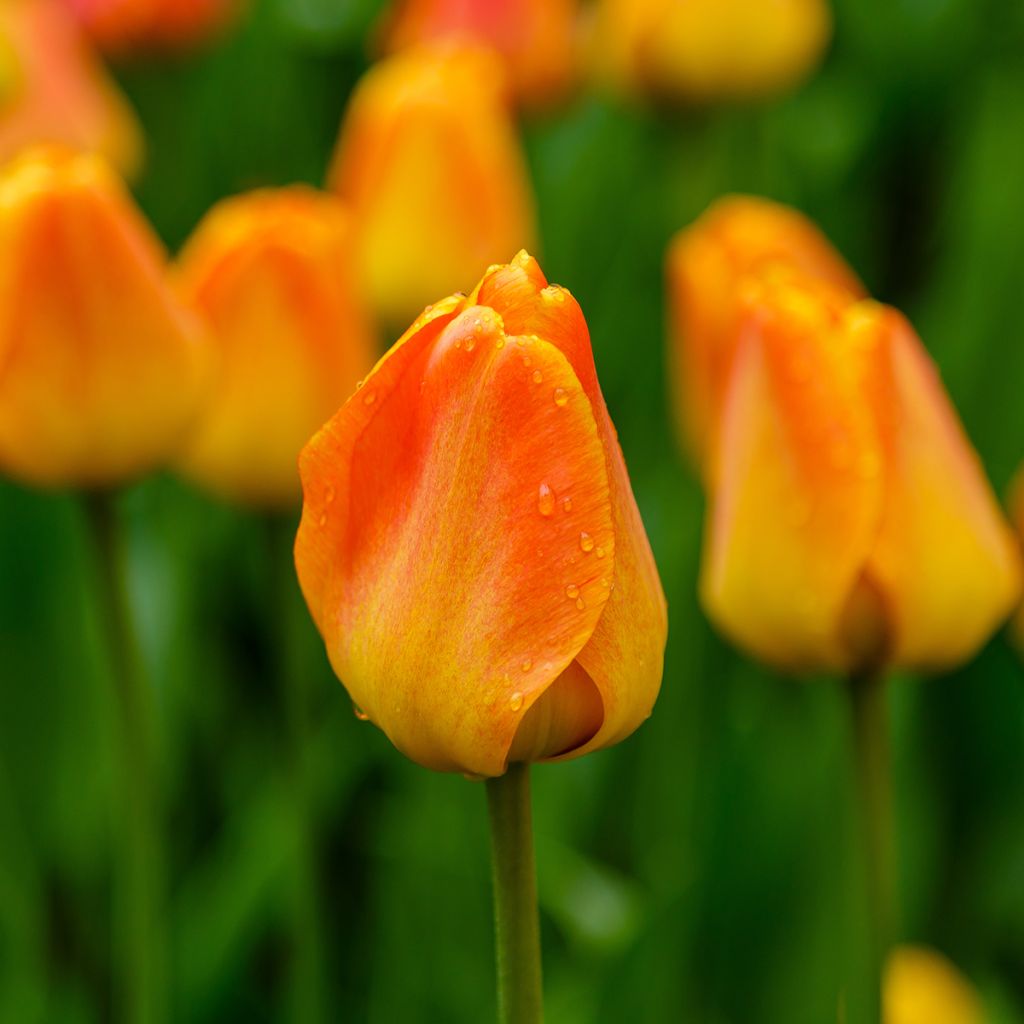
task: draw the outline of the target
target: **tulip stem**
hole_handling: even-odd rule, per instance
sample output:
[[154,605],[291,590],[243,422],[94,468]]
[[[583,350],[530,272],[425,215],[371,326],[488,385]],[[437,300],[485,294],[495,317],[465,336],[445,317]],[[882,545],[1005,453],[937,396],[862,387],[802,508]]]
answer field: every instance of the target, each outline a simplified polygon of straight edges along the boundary
[[84,501],[96,553],[99,599],[113,683],[113,739],[117,760],[115,771],[121,790],[116,816],[116,844],[113,884],[114,944],[119,990],[118,1018],[131,1024],[157,1024],[167,1018],[167,995],[164,983],[166,922],[163,911],[164,886],[160,799],[156,782],[155,733],[150,695],[143,681],[127,579],[127,562],[111,493],[93,493]]
[[894,936],[894,884],[892,802],[885,676],[879,672],[851,675],[848,686],[851,705],[860,839],[868,915],[868,975],[865,993],[865,1021],[875,1024],[882,1019],[882,992],[885,966]]
[[543,1018],[540,942],[531,814],[529,768],[528,763],[512,763],[503,776],[488,779],[486,783],[491,834],[496,939],[499,1024],[539,1024]]

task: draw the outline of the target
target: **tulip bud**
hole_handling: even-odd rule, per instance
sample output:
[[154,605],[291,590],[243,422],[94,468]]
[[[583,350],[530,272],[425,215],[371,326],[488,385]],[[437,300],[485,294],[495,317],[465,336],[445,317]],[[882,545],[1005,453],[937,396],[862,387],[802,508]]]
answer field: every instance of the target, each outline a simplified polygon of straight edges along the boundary
[[777,203],[755,197],[731,196],[717,201],[691,226],[679,232],[670,244],[667,260],[667,288],[670,299],[672,379],[681,428],[686,443],[709,483],[714,479],[708,456],[716,449],[715,431],[721,414],[721,405],[741,327],[739,298],[751,278],[791,274],[833,285],[854,297],[866,297],[861,283],[820,231],[803,214]]
[[335,670],[356,704],[405,754],[427,767],[484,776],[501,775],[510,761],[574,757],[626,738],[650,714],[661,680],[667,618],[660,584],[614,432],[598,385],[585,320],[570,293],[547,283],[536,261],[522,252],[510,265],[491,268],[470,296],[452,296],[427,309],[368,376],[362,387],[304,449],[300,462],[305,504],[295,549],[298,578]]
[[0,162],[11,158],[26,146],[44,143],[59,144],[103,155],[125,175],[133,175],[141,161],[142,139],[136,117],[112,81],[84,45],[74,21],[57,0],[10,0],[0,4]]
[[242,0],[62,0],[73,12],[89,36],[105,51],[122,52],[143,48],[170,49],[181,48],[196,44],[217,33],[237,15],[242,6]]
[[0,321],[0,468],[28,481],[54,485],[108,485],[151,469],[169,456],[196,408],[201,385],[200,327],[177,301],[166,280],[163,250],[122,186],[99,158],[47,148],[28,152],[0,171],[0,294],[6,296]]
[[846,293],[820,281],[768,277],[750,284],[741,300],[741,325],[724,395],[701,589],[710,616],[735,640],[761,658],[787,668],[862,671],[888,665],[934,669],[951,667],[971,656],[1010,611],[1021,590],[1020,554],[935,370],[910,324],[896,311],[869,301],[850,302]]
[[561,96],[571,82],[574,73],[577,6],[576,0],[488,0],[484,2],[461,0],[399,0],[385,26],[385,48],[392,53],[419,44],[459,38],[493,48],[503,59],[516,95],[527,105],[544,105]]
[[434,297],[468,286],[482,267],[531,242],[534,234],[532,199],[522,156],[502,94],[502,73],[495,57],[486,51],[432,47],[407,51],[373,66],[354,92],[330,175],[330,186],[352,207],[369,293],[379,313],[390,322],[406,322]]
[[187,302],[205,318],[220,363],[211,392],[179,460],[182,470],[205,486],[239,500],[271,505],[292,503],[300,496],[297,460],[301,447],[347,398],[373,363],[374,343],[355,280],[350,218],[340,200],[304,187],[256,192],[221,202],[206,216],[185,248],[179,263],[179,287]]
[[985,1017],[980,999],[970,984],[946,958],[931,950],[917,947],[901,947],[892,952],[887,965],[884,990],[884,1024],[983,1024]]
[[753,97],[787,90],[806,77],[819,62],[831,36],[832,20],[825,0],[599,0],[592,39],[593,58],[598,74],[620,89],[697,101]]

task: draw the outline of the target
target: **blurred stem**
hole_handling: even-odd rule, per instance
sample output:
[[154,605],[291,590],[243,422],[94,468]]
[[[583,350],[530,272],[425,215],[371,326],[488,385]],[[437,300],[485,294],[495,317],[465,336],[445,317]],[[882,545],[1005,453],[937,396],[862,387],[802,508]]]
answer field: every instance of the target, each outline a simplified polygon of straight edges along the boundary
[[878,672],[851,675],[848,685],[852,715],[859,826],[863,864],[863,873],[868,903],[868,976],[865,991],[865,1024],[877,1024],[882,1018],[883,981],[886,962],[894,937],[894,886],[892,800],[885,676]]
[[486,781],[491,835],[496,936],[499,1024],[539,1024],[543,1018],[540,942],[530,800],[529,765],[513,762],[503,776]]
[[116,840],[119,845],[113,882],[115,963],[119,1018],[131,1024],[158,1024],[169,1016],[165,984],[165,937],[162,812],[156,779],[155,734],[150,696],[143,682],[127,580],[127,561],[111,493],[99,492],[86,496],[85,505],[97,557],[99,596],[113,679],[113,730],[117,756],[116,774],[121,788]]
[[294,832],[294,855],[290,880],[291,912],[291,971],[288,1019],[295,1024],[319,1024],[327,1019],[324,986],[324,962],[315,817],[312,802],[312,779],[309,763],[312,721],[309,680],[299,657],[294,609],[297,587],[292,550],[297,525],[290,514],[267,515],[266,524],[272,581],[271,610],[271,632],[276,648],[277,680],[285,716],[289,794]]

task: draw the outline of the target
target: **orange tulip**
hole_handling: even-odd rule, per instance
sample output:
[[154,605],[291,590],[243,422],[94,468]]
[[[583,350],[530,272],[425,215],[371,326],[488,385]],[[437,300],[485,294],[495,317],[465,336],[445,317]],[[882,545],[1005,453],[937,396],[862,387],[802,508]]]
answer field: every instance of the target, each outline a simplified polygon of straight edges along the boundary
[[0,171],[0,291],[5,297],[0,318],[0,468],[28,481],[54,485],[108,485],[150,469],[169,456],[195,410],[200,393],[203,350],[198,325],[177,301],[165,279],[164,253],[123,187],[99,158],[47,148],[26,153]]
[[884,1024],[984,1024],[984,1011],[980,999],[969,983],[946,958],[929,949],[914,947],[901,947],[889,957],[886,973],[884,995]]
[[484,266],[529,243],[534,237],[532,198],[522,155],[502,94],[502,74],[495,58],[486,51],[433,47],[406,51],[373,67],[357,87],[350,106],[330,176],[330,187],[352,206],[369,293],[379,313],[390,322],[405,323],[435,297],[467,286]]
[[301,447],[346,399],[373,362],[373,338],[355,281],[349,214],[337,198],[303,187],[253,193],[221,202],[206,217],[183,252],[178,269],[182,295],[208,322],[210,336],[220,355],[220,371],[195,428],[184,448],[180,463],[185,472],[208,487],[232,497],[264,504],[287,504],[300,496],[297,460]]
[[55,143],[102,154],[124,174],[133,175],[141,161],[142,143],[140,130],[132,110],[82,41],[75,23],[57,0],[8,0],[0,5],[0,161],[7,161],[25,146],[42,143]]
[[850,672],[887,665],[944,669],[969,657],[1013,607],[1021,588],[1020,555],[935,370],[913,329],[898,312],[870,301],[854,301],[830,284],[790,275],[751,279],[741,299],[741,323],[721,413],[701,587],[710,616],[734,639],[760,657],[790,669],[823,668]]
[[531,105],[547,103],[564,93],[574,74],[575,35],[578,10],[576,0],[399,0],[386,25],[385,46],[390,53],[417,44],[461,37],[493,48],[503,58],[517,97]]
[[671,305],[671,349],[674,365],[671,375],[684,435],[696,461],[707,474],[713,474],[707,460],[716,447],[715,432],[736,346],[742,326],[740,296],[752,277],[789,273],[831,284],[857,298],[867,295],[854,273],[811,221],[791,208],[758,197],[730,196],[716,202],[693,225],[677,233],[668,250],[667,281]]
[[788,89],[806,77],[820,60],[831,36],[832,20],[826,0],[599,0],[592,39],[593,58],[598,74],[619,88],[700,101],[758,96]]
[[[1024,546],[1024,466],[1017,473],[1011,485],[1009,497],[1009,510],[1010,518],[1020,544]],[[1012,625],[1012,633],[1019,649],[1024,652],[1024,603],[1017,608]]]
[[69,6],[91,38],[104,50],[118,52],[142,48],[180,48],[199,43],[220,31],[237,15],[242,6],[242,0],[62,0]]
[[469,296],[454,295],[428,308],[372,371],[361,389],[311,441],[300,458],[305,504],[295,550],[300,583],[334,666],[356,705],[408,756],[429,768],[499,776],[510,762],[577,756],[624,739],[649,715],[660,684],[667,620],[660,584],[614,432],[598,384],[584,318],[571,294],[547,283],[537,263],[523,252],[509,265],[491,268]]

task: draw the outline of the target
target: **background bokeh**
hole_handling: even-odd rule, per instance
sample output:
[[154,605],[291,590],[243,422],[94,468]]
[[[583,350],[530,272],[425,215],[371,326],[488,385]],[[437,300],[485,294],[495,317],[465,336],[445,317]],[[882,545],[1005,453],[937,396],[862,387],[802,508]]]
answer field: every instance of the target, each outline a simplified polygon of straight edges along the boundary
[[[795,682],[754,666],[712,633],[696,602],[703,497],[675,442],[665,380],[663,254],[669,237],[724,191],[747,190],[793,203],[819,222],[877,297],[905,309],[922,335],[998,490],[1003,491],[1024,450],[1024,5],[1006,0],[837,0],[835,40],[821,72],[781,100],[686,110],[634,105],[589,92],[521,124],[539,203],[542,264],[550,279],[571,288],[588,316],[600,376],[662,574],[672,617],[663,691],[653,718],[620,748],[533,772],[548,1015],[557,1024],[687,1021],[816,1024],[834,1020],[845,967],[861,949],[844,693],[829,679]],[[474,1023],[491,1018],[494,998],[488,853],[483,787],[407,763],[374,727],[360,723],[329,668],[288,566],[289,524],[217,503],[170,477],[157,477],[122,494],[145,669],[158,703],[160,767],[167,797],[172,1019],[193,1022],[303,1019],[288,997],[295,827],[286,727],[288,686],[304,679],[313,725],[305,742],[314,810],[330,1020]],[[0,1021],[82,1024],[111,1019],[110,854],[120,801],[110,729],[112,690],[95,598],[96,566],[76,496],[37,493],[0,482]],[[1005,636],[997,636],[968,668],[934,680],[896,679],[892,691],[903,937],[943,949],[979,986],[995,1023],[1024,1021],[1024,672]],[[173,251],[217,198],[257,185],[322,180],[348,94],[366,64],[365,39],[381,5],[370,0],[262,0],[235,33],[197,55],[114,65],[148,132],[149,158],[136,195]]]

